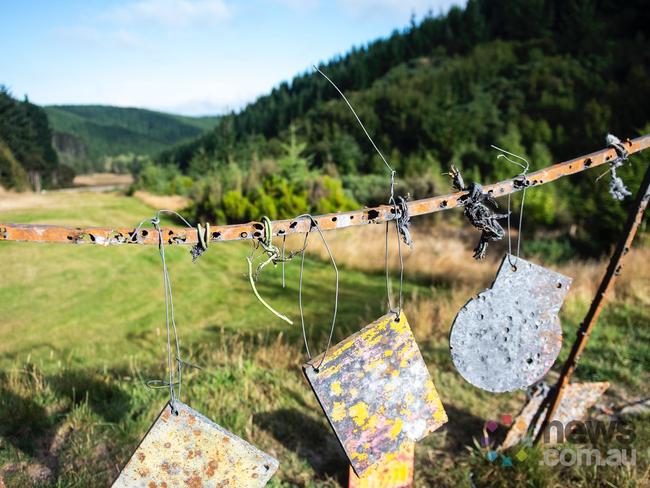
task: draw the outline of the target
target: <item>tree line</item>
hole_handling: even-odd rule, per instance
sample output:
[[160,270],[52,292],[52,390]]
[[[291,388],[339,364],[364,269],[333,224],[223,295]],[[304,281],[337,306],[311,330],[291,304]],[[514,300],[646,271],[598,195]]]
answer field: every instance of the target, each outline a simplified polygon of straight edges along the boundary
[[6,87],[0,86],[0,185],[6,188],[22,190],[30,187],[37,191],[48,187],[69,185],[74,177],[74,171],[70,168],[59,163],[58,157],[52,145],[52,134],[47,116],[41,107],[31,103],[26,97],[24,101],[19,101],[12,96]]

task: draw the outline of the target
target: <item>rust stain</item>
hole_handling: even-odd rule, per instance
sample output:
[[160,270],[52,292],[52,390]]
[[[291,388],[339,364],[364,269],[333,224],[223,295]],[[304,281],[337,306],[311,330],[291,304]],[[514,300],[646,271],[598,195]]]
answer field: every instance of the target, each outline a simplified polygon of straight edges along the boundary
[[379,463],[385,463],[396,457],[404,445],[419,440],[445,423],[447,417],[404,314],[397,319],[391,312],[335,346],[329,351],[317,372],[313,366],[320,364],[322,356],[314,358],[303,366],[303,370],[354,470],[360,476]]
[[172,414],[170,404],[166,405],[112,486],[116,488],[134,487],[151,488],[165,488],[169,486],[196,488],[220,486],[231,488],[259,488],[264,487],[278,467],[278,461],[259,450],[182,403],[175,401],[174,406],[179,415]]

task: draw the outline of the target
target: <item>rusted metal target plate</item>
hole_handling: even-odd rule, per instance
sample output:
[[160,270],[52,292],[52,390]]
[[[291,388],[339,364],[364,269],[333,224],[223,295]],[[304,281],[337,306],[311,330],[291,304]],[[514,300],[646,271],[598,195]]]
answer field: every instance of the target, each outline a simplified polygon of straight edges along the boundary
[[414,473],[415,447],[415,443],[410,443],[405,443],[401,451],[397,453],[394,459],[380,463],[371,468],[361,477],[358,477],[350,467],[348,488],[409,488],[413,487]]
[[264,487],[278,467],[278,461],[229,432],[181,402],[175,401],[174,406],[179,415],[173,414],[169,404],[166,405],[114,483],[112,488],[163,487],[206,487],[251,488]]
[[[560,404],[552,420],[554,422],[559,420],[565,428],[571,421],[585,419],[588,411],[611,385],[607,382],[592,382],[590,383],[577,383],[568,385],[564,390]],[[548,392],[532,396],[515,420],[500,448],[507,449],[521,442],[526,436],[530,426],[543,400]],[[537,436],[545,415],[546,409],[539,417],[531,434],[533,439]],[[550,428],[547,444],[554,444],[558,442],[557,435],[558,429]]]
[[393,313],[382,317],[335,346],[328,352],[318,371],[313,368],[320,364],[322,355],[313,359],[302,367],[323,409],[356,474],[361,477],[372,465],[392,460],[411,443],[420,439],[446,422],[447,417],[405,316],[401,315],[398,321]]
[[521,259],[512,258],[512,262],[516,262],[516,268],[511,266],[506,255],[491,288],[484,291],[467,303],[456,316],[450,335],[450,348],[452,360],[460,373],[468,382],[482,389],[492,392],[505,392],[528,387],[543,377],[556,360],[561,348],[562,332],[558,314],[573,279]]

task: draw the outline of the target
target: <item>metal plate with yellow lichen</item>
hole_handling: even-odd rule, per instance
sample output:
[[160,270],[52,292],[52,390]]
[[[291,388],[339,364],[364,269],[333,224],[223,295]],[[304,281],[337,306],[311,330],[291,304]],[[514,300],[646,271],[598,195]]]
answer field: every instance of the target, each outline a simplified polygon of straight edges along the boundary
[[278,467],[278,461],[262,452],[184,404],[175,400],[174,407],[178,414],[173,413],[170,404],[166,405],[112,486],[116,488],[128,487],[157,488],[186,487],[195,488],[204,487],[253,488],[265,486]]
[[379,464],[367,470],[362,477],[357,477],[350,467],[348,488],[409,488],[413,487],[414,469],[415,443],[404,443],[403,447],[395,459],[389,462]]
[[390,462],[409,443],[422,439],[425,435],[443,425],[448,420],[437,392],[434,386],[406,318],[403,313],[398,320],[392,312],[379,319],[335,346],[328,352],[318,371],[313,368],[320,364],[322,355],[313,359],[302,367],[323,409],[356,474],[360,477],[372,466],[380,462]]

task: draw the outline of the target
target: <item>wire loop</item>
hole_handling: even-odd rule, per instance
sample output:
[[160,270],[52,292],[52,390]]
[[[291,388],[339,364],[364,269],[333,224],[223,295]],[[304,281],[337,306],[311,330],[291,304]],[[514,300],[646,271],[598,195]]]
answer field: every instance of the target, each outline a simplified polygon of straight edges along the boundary
[[[167,337],[167,364],[169,375],[168,381],[156,379],[146,381],[146,385],[150,388],[169,388],[170,396],[170,405],[173,413],[178,413],[173,404],[181,396],[182,386],[182,371],[184,365],[201,369],[197,366],[182,360],[177,329],[175,321],[172,288],[165,253],[163,234],[160,225],[160,215],[164,213],[175,215],[183,221],[188,228],[193,228],[186,219],[176,212],[171,210],[159,209],[150,221],[158,235],[158,248],[161,259],[163,274],[163,282],[165,298],[165,321]],[[144,219],[136,228],[133,235],[137,237],[141,228],[148,219]],[[172,356],[172,334],[174,339],[176,355]]]
[[304,342],[309,361],[312,357],[308,343],[304,318],[304,314],[302,300],[302,291],[305,254],[307,248],[309,235],[310,235],[312,228],[316,228],[328,253],[334,269],[336,278],[335,283],[335,300],[331,327],[326,349],[318,365],[313,367],[317,373],[324,361],[330,349],[336,322],[338,309],[339,295],[339,272],[332,252],[316,220],[309,214],[303,214],[295,218],[296,221],[303,218],[310,218],[310,229],[306,232],[303,247],[301,251],[301,262],[299,278],[299,304],[301,324]]
[[[526,177],[530,165],[527,159],[498,147],[492,144],[491,147],[501,152],[496,159],[503,158],[509,162],[522,168],[522,172],[515,176],[514,181],[515,185],[523,186],[519,217],[517,243],[516,258],[513,264],[511,259],[512,255],[511,217],[511,193],[508,194],[507,207],[507,223],[508,245],[508,261],[512,268],[516,271],[516,264],[520,256],[522,236],[522,230],[524,207],[526,192],[529,183]],[[510,158],[509,155],[524,161],[525,165]]]

